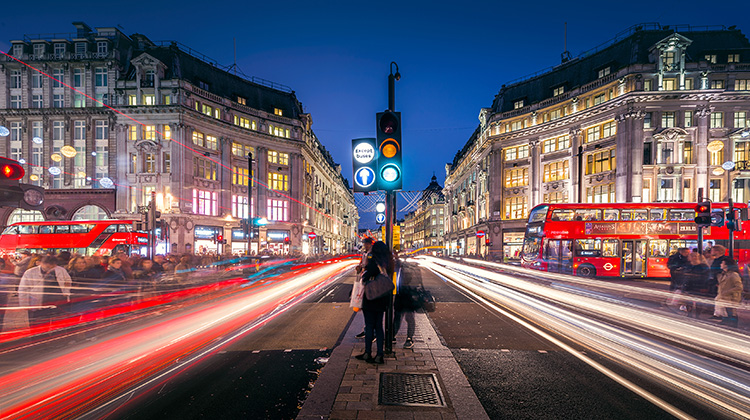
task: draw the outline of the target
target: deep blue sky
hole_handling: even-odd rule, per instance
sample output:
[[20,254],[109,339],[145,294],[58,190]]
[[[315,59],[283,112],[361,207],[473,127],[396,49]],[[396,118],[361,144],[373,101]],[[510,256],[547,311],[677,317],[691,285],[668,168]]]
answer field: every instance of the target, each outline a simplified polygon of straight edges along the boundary
[[344,176],[351,181],[351,138],[375,137],[375,113],[387,108],[387,77],[391,60],[397,62],[403,78],[396,85],[396,109],[402,112],[405,171],[405,190],[423,190],[434,172],[443,186],[445,162],[449,162],[477,127],[480,108],[489,107],[501,84],[560,63],[565,21],[568,25],[568,50],[575,56],[604,42],[634,24],[645,22],[700,25],[737,25],[747,36],[750,27],[741,16],[747,9],[746,1],[728,1],[714,4],[692,0],[677,2],[553,2],[546,0],[531,2],[483,1],[479,2],[411,1],[315,1],[213,2],[186,0],[178,2],[133,1],[109,8],[114,3],[81,1],[72,3],[46,1],[6,2],[0,22],[0,49],[8,51],[8,41],[26,34],[75,31],[70,22],[83,21],[93,27],[122,26],[126,34],[143,33],[153,40],[176,40],[224,64],[233,63],[233,37],[237,43],[237,63],[244,73],[290,86],[313,119],[313,129],[341,166]]

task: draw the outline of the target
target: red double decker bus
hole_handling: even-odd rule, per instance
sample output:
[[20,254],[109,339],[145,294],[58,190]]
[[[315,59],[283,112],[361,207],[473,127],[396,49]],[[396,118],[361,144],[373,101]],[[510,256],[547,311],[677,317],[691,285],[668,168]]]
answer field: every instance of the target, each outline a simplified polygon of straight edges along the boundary
[[[591,277],[609,277],[664,278],[670,275],[667,266],[667,258],[680,247],[693,249],[698,247],[698,227],[694,221],[696,203],[663,203],[573,204],[541,204],[532,209],[529,216],[522,254],[522,265],[528,268]],[[728,208],[728,203],[712,203],[713,226],[704,229],[704,246],[720,245],[729,246],[729,232],[724,223],[724,216]],[[749,262],[750,254],[747,230],[750,224],[740,222],[748,220],[748,208],[746,204],[735,204],[739,229],[734,232],[734,257],[742,266]]]
[[127,253],[138,250],[148,244],[147,234],[135,232],[133,228],[133,220],[97,220],[95,221],[57,221],[23,222],[15,223],[7,227],[0,236],[0,255],[10,255],[26,250],[35,253],[40,253],[68,251],[82,255],[96,255],[105,256],[121,250]]

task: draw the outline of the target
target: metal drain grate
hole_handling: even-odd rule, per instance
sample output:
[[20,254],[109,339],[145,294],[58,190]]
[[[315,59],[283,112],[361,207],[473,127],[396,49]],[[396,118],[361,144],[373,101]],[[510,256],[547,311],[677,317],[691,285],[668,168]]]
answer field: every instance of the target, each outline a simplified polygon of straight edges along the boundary
[[445,402],[436,377],[434,374],[417,374],[386,372],[382,372],[380,376],[380,381],[379,404],[384,405],[416,406],[439,407],[445,406]]

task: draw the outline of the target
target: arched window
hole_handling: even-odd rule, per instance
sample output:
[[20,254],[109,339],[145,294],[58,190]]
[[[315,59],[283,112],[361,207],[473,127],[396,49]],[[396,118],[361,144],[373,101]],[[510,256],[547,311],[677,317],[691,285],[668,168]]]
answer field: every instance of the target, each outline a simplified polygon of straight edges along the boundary
[[20,208],[13,211],[9,217],[7,224],[9,225],[20,222],[24,222],[45,221],[44,217],[41,211],[33,210],[25,210]]
[[105,220],[109,218],[105,210],[100,207],[96,205],[86,205],[77,210],[71,219],[75,221],[86,220]]

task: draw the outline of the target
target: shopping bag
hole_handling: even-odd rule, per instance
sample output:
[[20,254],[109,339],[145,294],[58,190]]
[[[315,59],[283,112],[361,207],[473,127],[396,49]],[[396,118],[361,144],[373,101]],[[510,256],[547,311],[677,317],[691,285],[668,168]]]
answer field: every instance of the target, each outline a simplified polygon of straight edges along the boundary
[[395,287],[394,283],[390,279],[389,277],[381,273],[376,276],[376,277],[365,284],[365,297],[369,300],[373,300],[387,295],[393,291]]
[[419,289],[419,293],[421,302],[422,309],[426,312],[434,312],[436,308],[436,301],[430,291],[425,289],[423,287]]
[[363,299],[364,295],[364,285],[360,279],[356,279],[353,284],[353,287],[350,300],[350,305],[356,313],[362,306]]

